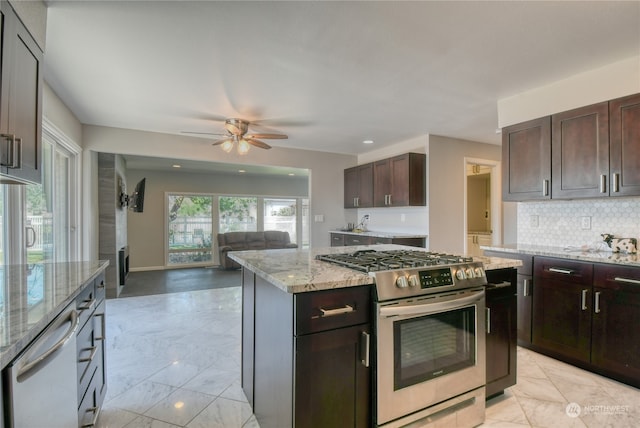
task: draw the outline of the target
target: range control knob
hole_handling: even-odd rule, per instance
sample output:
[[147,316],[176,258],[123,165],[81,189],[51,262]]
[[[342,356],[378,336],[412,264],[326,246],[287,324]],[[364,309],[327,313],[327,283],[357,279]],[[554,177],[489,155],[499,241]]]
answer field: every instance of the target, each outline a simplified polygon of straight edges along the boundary
[[419,285],[420,283],[419,279],[417,275],[413,274],[408,277],[408,283],[410,287],[415,287]]
[[465,270],[466,276],[466,277],[470,279],[470,278],[474,278],[476,276],[474,271],[472,267],[471,269],[470,267]]
[[482,267],[476,267],[475,270],[476,277],[481,277],[485,276],[485,275],[484,271]]
[[409,286],[408,281],[406,276],[399,276],[396,280],[396,286],[400,288],[405,288]]
[[466,279],[466,275],[464,269],[461,268],[456,271],[456,276],[459,280],[463,280]]

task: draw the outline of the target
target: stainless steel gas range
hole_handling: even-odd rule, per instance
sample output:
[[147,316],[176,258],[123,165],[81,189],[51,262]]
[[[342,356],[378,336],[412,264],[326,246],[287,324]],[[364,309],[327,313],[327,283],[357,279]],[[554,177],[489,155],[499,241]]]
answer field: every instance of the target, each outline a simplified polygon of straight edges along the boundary
[[376,296],[374,324],[376,349],[374,362],[375,408],[374,420],[377,426],[386,428],[407,426],[416,427],[433,425],[471,427],[484,422],[485,402],[485,286],[487,282],[482,263],[466,257],[415,250],[400,250],[378,251],[372,249],[348,253],[320,255],[317,259],[365,272],[375,279]]

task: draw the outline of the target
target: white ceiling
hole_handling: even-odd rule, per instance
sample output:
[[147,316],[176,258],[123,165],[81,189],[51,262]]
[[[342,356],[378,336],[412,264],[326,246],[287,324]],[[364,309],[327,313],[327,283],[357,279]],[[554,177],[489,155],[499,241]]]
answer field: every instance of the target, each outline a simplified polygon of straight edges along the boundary
[[[182,131],[223,132],[221,118],[234,117],[260,121],[265,127],[250,130],[285,132],[289,140],[268,140],[271,145],[352,154],[357,154],[421,135],[434,134],[495,144],[501,143],[497,128],[497,100],[586,71],[640,54],[640,1],[452,2],[337,2],[89,1],[54,1],[49,1],[44,78],[82,123],[176,134]],[[364,139],[374,139],[374,145],[362,145]],[[219,150],[206,144],[206,150]]]

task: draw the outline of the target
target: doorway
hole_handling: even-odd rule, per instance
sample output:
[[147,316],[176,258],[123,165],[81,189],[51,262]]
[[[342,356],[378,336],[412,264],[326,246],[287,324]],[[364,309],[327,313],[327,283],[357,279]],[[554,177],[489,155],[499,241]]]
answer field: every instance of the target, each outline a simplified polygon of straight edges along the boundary
[[499,244],[502,239],[502,226],[500,174],[500,162],[491,160],[474,158],[465,158],[464,167],[464,204],[465,254],[480,256],[484,253],[479,247],[486,245]]

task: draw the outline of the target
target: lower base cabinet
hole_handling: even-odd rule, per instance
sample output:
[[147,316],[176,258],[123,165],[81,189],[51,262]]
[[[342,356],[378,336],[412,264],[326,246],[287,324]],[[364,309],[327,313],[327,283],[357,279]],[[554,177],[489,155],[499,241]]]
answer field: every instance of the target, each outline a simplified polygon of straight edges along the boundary
[[[366,364],[370,331],[371,287],[365,286],[292,294],[282,290],[243,267],[242,386],[261,428],[314,427],[371,427],[371,368]],[[250,316],[244,311],[252,311]]]
[[516,329],[517,311],[516,288],[516,270],[512,269],[486,270],[488,285],[486,292],[487,323],[486,340],[486,395],[487,399],[499,394],[507,388],[516,384],[517,356],[517,333]]

